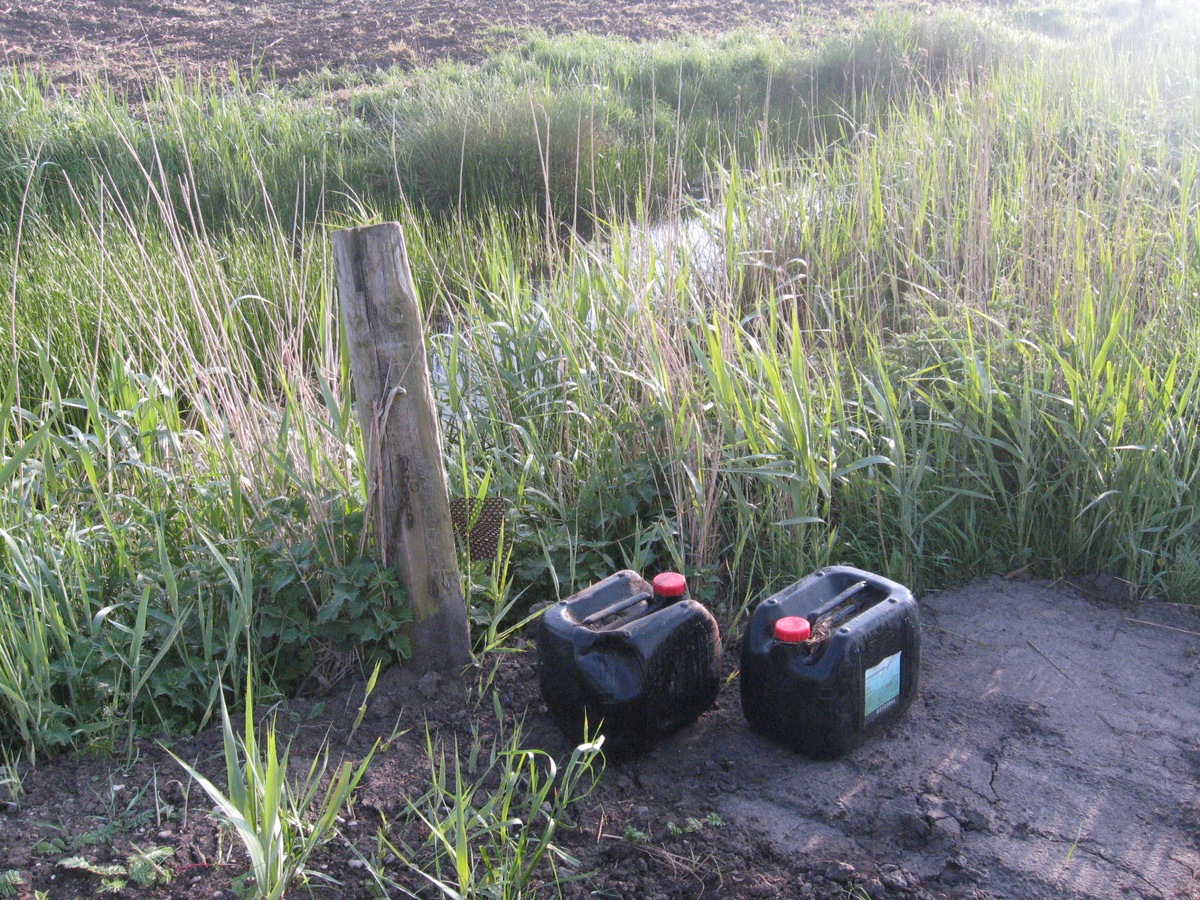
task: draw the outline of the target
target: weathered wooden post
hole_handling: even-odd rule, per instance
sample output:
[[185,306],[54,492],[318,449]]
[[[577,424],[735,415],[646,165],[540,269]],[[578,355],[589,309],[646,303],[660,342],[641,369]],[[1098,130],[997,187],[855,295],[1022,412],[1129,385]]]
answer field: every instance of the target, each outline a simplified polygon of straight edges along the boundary
[[384,563],[394,567],[408,591],[415,615],[412,630],[412,667],[422,672],[458,670],[471,661],[467,609],[461,588],[437,418],[430,383],[424,339],[423,321],[412,280],[402,230],[397,222],[337,231],[332,236],[345,327],[349,345],[353,380],[371,480],[368,493]]

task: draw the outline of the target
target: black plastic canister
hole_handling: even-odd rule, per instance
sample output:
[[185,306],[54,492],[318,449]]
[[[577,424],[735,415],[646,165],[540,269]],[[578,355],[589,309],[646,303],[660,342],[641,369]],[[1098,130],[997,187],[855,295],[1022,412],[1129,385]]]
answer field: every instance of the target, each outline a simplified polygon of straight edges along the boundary
[[752,729],[812,758],[835,758],[861,743],[867,736],[897,720],[909,708],[917,692],[920,649],[919,613],[913,595],[902,585],[856,568],[840,566],[823,569],[763,601],[753,614],[743,646],[740,676],[743,711]]
[[546,610],[537,642],[542,695],[556,723],[573,742],[582,740],[585,730],[605,735],[605,752],[619,755],[646,748],[677,729],[695,720],[714,703],[720,687],[721,644],[717,623],[704,607],[687,596],[686,579],[677,573],[662,573],[650,584],[633,572],[625,569]]

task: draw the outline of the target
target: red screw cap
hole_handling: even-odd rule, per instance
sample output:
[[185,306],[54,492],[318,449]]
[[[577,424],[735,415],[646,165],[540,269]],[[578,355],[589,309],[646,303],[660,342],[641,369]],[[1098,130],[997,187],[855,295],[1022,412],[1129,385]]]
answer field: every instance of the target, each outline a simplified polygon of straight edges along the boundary
[[676,598],[683,597],[687,591],[687,583],[685,577],[681,574],[673,572],[665,572],[655,576],[652,583],[655,596],[662,598]]
[[777,641],[788,643],[801,643],[807,641],[811,635],[811,627],[809,621],[803,617],[791,616],[782,618],[776,621],[774,635]]

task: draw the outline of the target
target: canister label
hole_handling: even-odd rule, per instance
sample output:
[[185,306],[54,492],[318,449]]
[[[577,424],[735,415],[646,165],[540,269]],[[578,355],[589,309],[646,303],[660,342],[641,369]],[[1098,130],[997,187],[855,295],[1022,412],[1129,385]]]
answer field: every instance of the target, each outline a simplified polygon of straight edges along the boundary
[[865,671],[865,701],[864,718],[868,718],[888,708],[899,699],[901,680],[901,662],[902,650],[885,658],[876,665]]

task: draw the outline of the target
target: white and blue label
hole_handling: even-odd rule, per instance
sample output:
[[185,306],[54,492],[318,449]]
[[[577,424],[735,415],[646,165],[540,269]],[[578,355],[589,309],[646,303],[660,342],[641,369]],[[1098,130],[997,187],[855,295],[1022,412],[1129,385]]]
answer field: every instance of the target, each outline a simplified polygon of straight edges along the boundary
[[901,651],[885,658],[876,665],[865,671],[865,699],[864,720],[889,708],[898,701],[901,682]]

